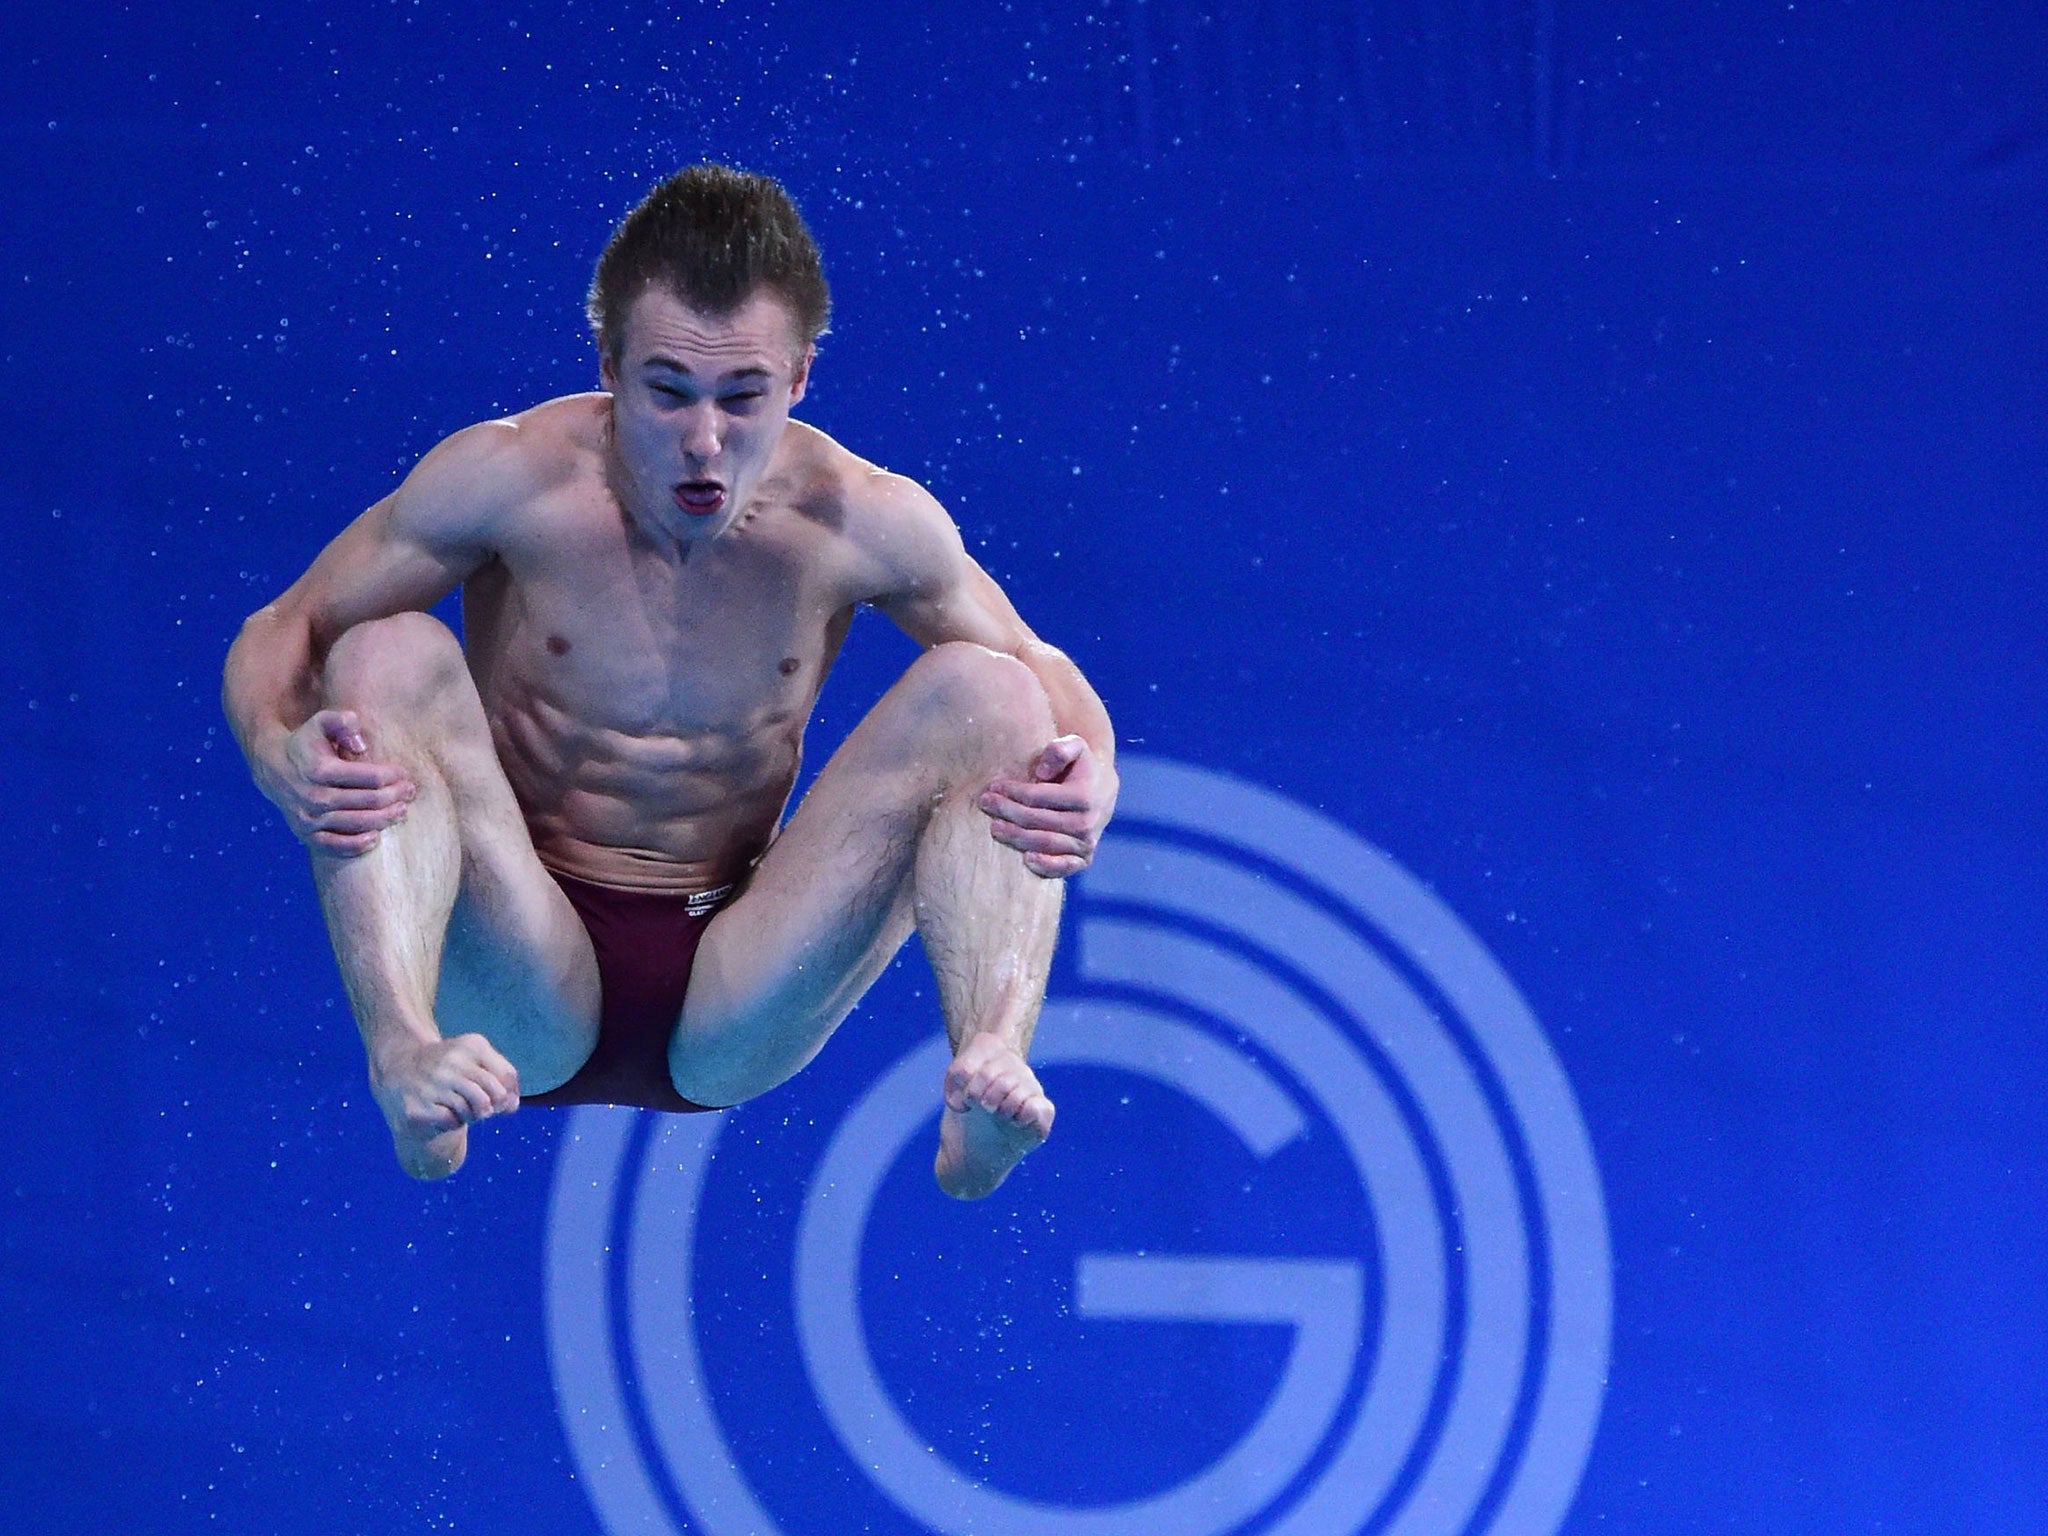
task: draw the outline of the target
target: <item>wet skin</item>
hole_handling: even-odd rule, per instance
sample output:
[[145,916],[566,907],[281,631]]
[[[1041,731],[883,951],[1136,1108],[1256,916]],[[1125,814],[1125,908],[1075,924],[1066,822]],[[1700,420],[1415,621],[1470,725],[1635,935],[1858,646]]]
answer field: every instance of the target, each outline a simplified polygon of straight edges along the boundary
[[[604,364],[605,393],[567,397],[460,432],[432,451],[401,487],[345,531],[284,598],[252,619],[229,664],[228,706],[260,782],[318,857],[355,860],[404,819],[418,787],[404,765],[379,753],[351,714],[318,707],[320,658],[352,627],[428,606],[461,585],[468,671],[533,851],[547,867],[608,885],[694,891],[743,877],[772,841],[799,770],[803,729],[856,609],[873,604],[927,647],[965,641],[1023,661],[1042,682],[1058,736],[1032,764],[990,781],[977,800],[990,834],[1043,878],[1084,869],[1115,800],[1107,719],[1072,665],[1038,640],[965,551],[953,523],[921,487],[866,462],[788,414],[807,386],[812,355],[796,343],[787,307],[761,293],[731,316],[705,316],[652,289],[632,305],[619,355]],[[516,1103],[517,1075],[504,1059],[454,1071],[435,1042],[416,1037],[400,1048],[386,1115],[417,1144]],[[1042,1139],[1052,1111],[1036,1084],[1005,1064],[946,1084],[952,1114],[972,1105]]]

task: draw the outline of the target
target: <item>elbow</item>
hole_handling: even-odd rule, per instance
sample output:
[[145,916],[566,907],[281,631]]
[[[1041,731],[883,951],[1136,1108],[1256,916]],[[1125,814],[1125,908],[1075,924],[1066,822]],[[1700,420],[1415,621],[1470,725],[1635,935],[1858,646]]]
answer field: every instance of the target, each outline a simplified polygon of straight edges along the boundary
[[311,629],[302,615],[285,608],[281,602],[272,602],[244,619],[224,658],[222,682],[222,707],[232,723],[239,725],[249,709],[257,708],[277,677],[303,671],[311,650]]
[[1032,635],[1015,646],[1011,653],[1028,664],[1042,661],[1073,666],[1071,659],[1060,649]]
[[267,636],[274,631],[278,617],[275,604],[271,604],[251,614],[243,621],[228,648],[224,661],[224,678],[231,684],[237,669],[253,652],[262,649]]
[[235,726],[239,736],[241,682],[252,657],[261,645],[262,626],[260,622],[271,610],[265,609],[246,617],[228,648],[223,663],[221,694],[221,707],[231,726]]

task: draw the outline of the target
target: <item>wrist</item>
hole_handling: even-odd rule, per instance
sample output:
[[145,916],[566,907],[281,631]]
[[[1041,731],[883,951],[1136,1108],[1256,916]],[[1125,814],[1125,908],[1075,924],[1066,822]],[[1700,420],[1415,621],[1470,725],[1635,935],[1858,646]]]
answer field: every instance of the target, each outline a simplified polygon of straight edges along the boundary
[[259,728],[244,740],[244,750],[252,775],[260,792],[282,808],[285,802],[279,797],[288,778],[288,747],[291,731],[281,726]]
[[283,764],[291,730],[280,721],[264,721],[250,726],[247,731],[237,731],[238,741],[252,769],[260,773],[266,770],[274,771]]

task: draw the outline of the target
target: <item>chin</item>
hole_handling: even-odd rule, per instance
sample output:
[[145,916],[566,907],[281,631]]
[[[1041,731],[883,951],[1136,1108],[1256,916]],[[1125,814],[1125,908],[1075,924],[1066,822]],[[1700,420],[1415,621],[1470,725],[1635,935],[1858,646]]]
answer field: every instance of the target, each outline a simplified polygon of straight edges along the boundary
[[729,500],[727,506],[714,517],[690,517],[678,513],[677,536],[685,542],[706,542],[724,533],[738,521],[738,512],[735,504]]

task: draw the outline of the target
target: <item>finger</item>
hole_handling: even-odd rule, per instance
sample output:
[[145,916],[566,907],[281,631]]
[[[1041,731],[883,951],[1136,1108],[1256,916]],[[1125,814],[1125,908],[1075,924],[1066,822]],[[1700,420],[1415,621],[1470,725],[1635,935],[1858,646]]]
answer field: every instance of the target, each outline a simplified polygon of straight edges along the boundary
[[1012,781],[995,781],[985,789],[978,802],[986,809],[994,802],[1029,806],[1034,808],[1085,813],[1091,809],[1093,801],[1085,788],[1067,783],[1043,783]]
[[1088,853],[1089,849],[1085,839],[1071,834],[1025,828],[999,820],[990,820],[990,832],[995,841],[1020,852],[1079,856]]
[[1027,870],[1037,878],[1049,880],[1065,880],[1081,874],[1087,866],[1077,861],[1062,861],[1055,863],[1049,862],[1045,863],[1027,862]]
[[358,810],[338,811],[315,816],[312,821],[318,830],[352,835],[385,830],[403,820],[407,810],[406,806],[400,805],[382,810]]
[[[382,784],[331,784],[322,778],[311,778],[305,796],[308,802],[333,811],[368,811],[380,805],[400,805],[418,796],[418,787],[403,768],[393,768],[394,778]],[[371,772],[362,772],[362,764],[347,764],[336,759],[336,778],[366,778],[385,775],[385,770],[371,767]]]
[[319,784],[305,796],[307,802],[317,813],[404,808],[412,799],[407,786],[394,784],[374,788],[338,788]]
[[1066,852],[1058,853],[1020,851],[1020,857],[1028,871],[1043,878],[1065,878],[1085,871],[1092,861],[1087,854]]
[[325,831],[314,831],[306,839],[311,847],[323,854],[341,857],[358,857],[374,848],[379,840],[380,833],[345,834]]
[[1027,851],[1074,853],[1086,852],[1091,844],[1084,830],[1071,831],[1050,827],[1027,826],[999,817],[991,816],[988,823],[991,835],[999,842]]
[[332,788],[378,788],[388,786],[412,787],[414,782],[408,771],[401,765],[354,760],[341,757],[322,757],[307,765],[304,771],[309,782]]
[[394,785],[413,787],[417,781],[407,765],[398,761],[359,759],[330,754],[317,756],[303,765],[303,770],[310,781],[338,788],[379,788]]
[[1076,837],[1086,836],[1090,820],[1084,812],[1072,809],[1047,808],[992,797],[983,801],[981,809],[993,818],[1027,829],[1061,832]]

